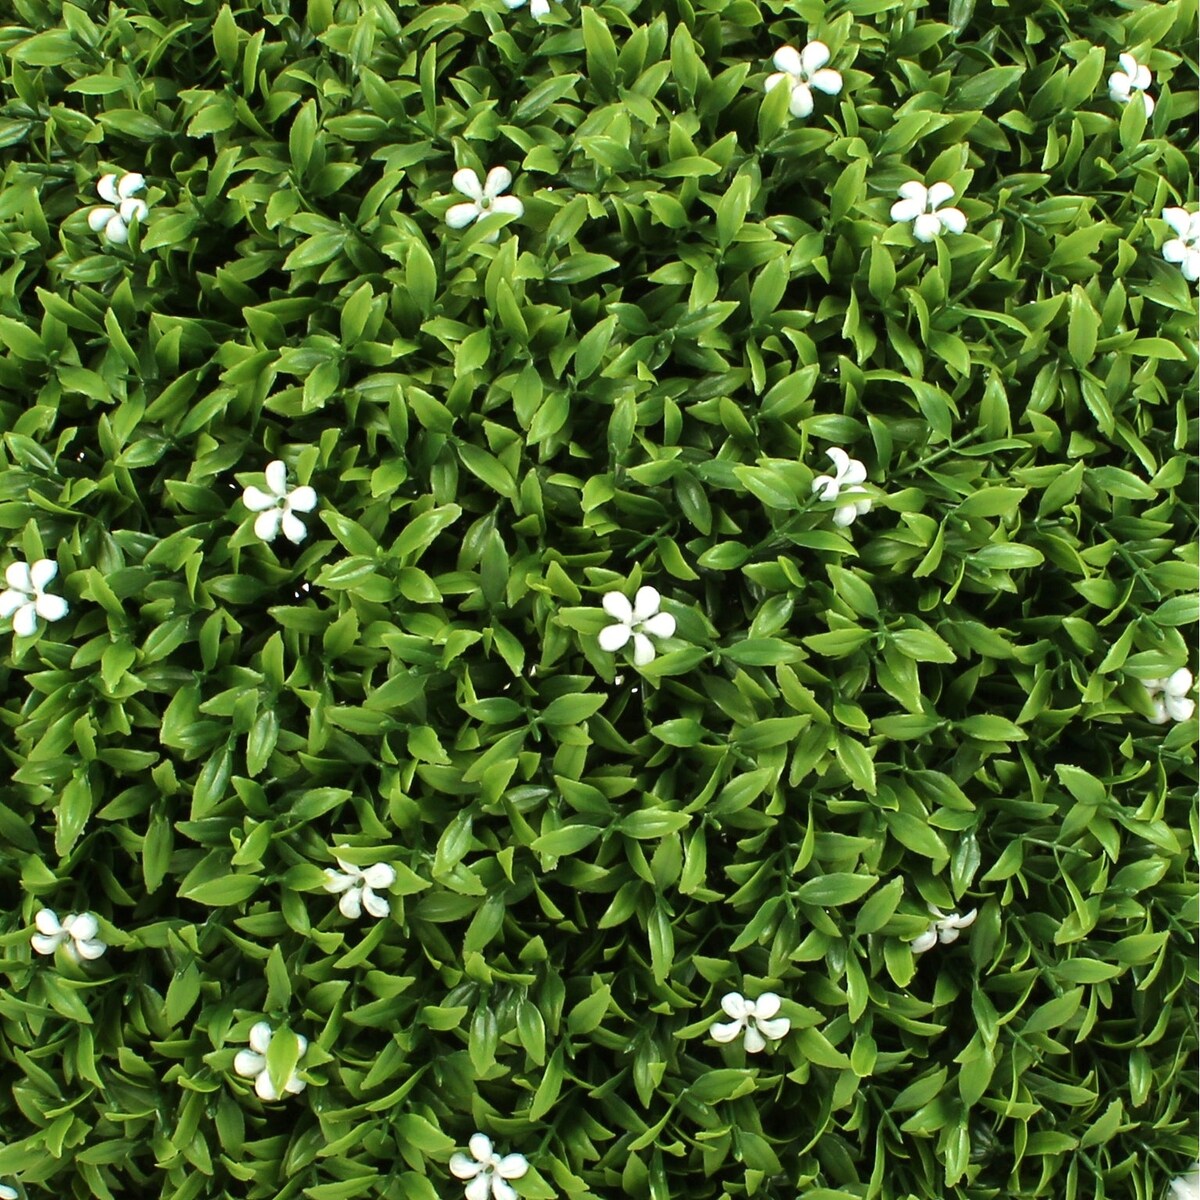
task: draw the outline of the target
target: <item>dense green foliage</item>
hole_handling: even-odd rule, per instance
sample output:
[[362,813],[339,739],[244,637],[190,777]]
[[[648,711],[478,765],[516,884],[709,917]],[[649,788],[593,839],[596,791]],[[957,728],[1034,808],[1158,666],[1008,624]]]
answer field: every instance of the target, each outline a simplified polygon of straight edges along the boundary
[[[213,0],[8,0],[0,47],[0,566],[53,558],[70,614],[20,638],[0,627],[0,873],[7,899],[0,970],[0,1178],[29,1196],[432,1200],[463,1195],[446,1165],[477,1129],[530,1160],[520,1196],[849,1200],[1156,1200],[1197,1155],[1196,722],[1157,723],[1146,682],[1191,665],[1197,613],[1196,289],[1163,254],[1166,207],[1196,207],[1196,4],[1033,0],[555,0],[544,20],[495,0],[214,4]],[[603,595],[651,583],[678,624],[647,667],[599,648]],[[319,497],[302,544],[260,540],[241,496],[276,458]],[[260,1020],[307,1037],[301,1094],[263,1103],[232,1064]],[[845,86],[795,119],[784,87],[764,91],[774,52],[820,38]],[[724,994],[779,993],[791,1031],[762,1055],[710,1037]],[[509,167],[525,213],[448,228],[455,170]],[[950,182],[968,229],[923,244],[888,214],[902,183]],[[324,885],[335,856],[394,867],[390,917],[346,919]],[[109,951],[93,963],[32,952],[35,914],[93,911]],[[88,227],[102,175],[142,172],[149,211],[122,245]],[[833,446],[866,463],[872,508],[844,529],[812,490]],[[1109,98],[1107,80],[1125,50],[1153,69],[1155,110]],[[913,954],[931,905],[979,915],[955,943]],[[277,1084],[297,1065],[298,1041],[280,1036],[267,1058]]]

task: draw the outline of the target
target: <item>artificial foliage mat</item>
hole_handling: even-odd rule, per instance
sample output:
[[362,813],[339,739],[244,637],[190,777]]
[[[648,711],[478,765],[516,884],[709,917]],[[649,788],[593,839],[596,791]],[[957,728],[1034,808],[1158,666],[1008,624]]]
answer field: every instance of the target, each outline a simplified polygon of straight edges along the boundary
[[1197,610],[1196,0],[607,0],[214,2],[6,0],[0,28],[0,700],[0,947],[0,1196],[197,1200],[619,1197],[659,1200],[1162,1200],[1197,1156],[1196,735],[1190,692]]

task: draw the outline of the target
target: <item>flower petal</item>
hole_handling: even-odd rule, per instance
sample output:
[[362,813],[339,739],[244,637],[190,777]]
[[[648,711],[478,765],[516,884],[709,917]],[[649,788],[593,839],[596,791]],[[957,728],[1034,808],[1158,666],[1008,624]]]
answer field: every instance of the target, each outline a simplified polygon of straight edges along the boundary
[[396,870],[388,863],[378,863],[371,866],[364,871],[362,877],[365,884],[370,888],[380,891],[388,890],[396,880]]
[[113,204],[118,204],[121,198],[116,186],[117,175],[113,173],[109,173],[102,176],[97,185],[97,193],[105,200]]
[[789,104],[789,112],[793,117],[806,118],[813,112],[814,103],[810,87],[805,83],[794,83]]
[[251,485],[245,488],[242,499],[244,506],[252,512],[260,512],[277,506],[279,498],[264,491],[256,486]]
[[891,206],[890,213],[891,219],[895,222],[905,222],[914,220],[923,213],[925,205],[923,201],[914,198],[897,201]]
[[1143,92],[1142,97],[1145,108],[1147,118],[1152,117],[1155,110],[1155,102],[1151,95],[1147,92]]
[[298,1094],[304,1091],[307,1086],[307,1081],[303,1080],[298,1074],[293,1073],[290,1077],[285,1085],[285,1090],[291,1094]]
[[68,602],[60,596],[44,593],[38,597],[35,603],[35,608],[38,615],[48,622],[58,621],[66,616],[69,611]]
[[635,632],[633,636],[633,643],[634,647],[633,658],[634,664],[639,667],[645,666],[652,662],[656,655],[655,647],[648,637],[640,632]]
[[31,943],[35,951],[43,955],[53,955],[62,941],[62,935],[49,936],[41,934],[32,934]]
[[281,524],[284,535],[292,544],[298,544],[306,539],[308,530],[304,523],[292,513],[284,509],[281,516]]
[[852,458],[847,458],[844,468],[839,473],[840,482],[846,490],[852,491],[859,490],[854,486],[865,482],[867,475],[865,465],[859,460]]
[[[518,1194],[513,1187],[497,1174],[492,1176],[491,1187],[493,1200],[518,1200]],[[534,7],[531,3],[531,12]]]
[[826,455],[835,465],[835,478],[839,488],[846,478],[846,473],[849,468],[850,458],[846,451],[838,447],[831,447],[826,451]]
[[753,1004],[753,1011],[756,1018],[770,1019],[776,1016],[781,1006],[781,999],[777,994],[770,992],[761,994]]
[[818,476],[812,483],[812,493],[820,493],[819,499],[827,501],[836,499],[840,489],[837,480],[830,476]]
[[99,939],[92,938],[84,940],[75,940],[74,947],[77,953],[86,960],[93,961],[102,957],[108,948],[106,943]]
[[732,992],[723,996],[720,1002],[721,1009],[729,1016],[736,1019],[743,1019],[749,1015],[750,1007],[745,998],[740,993]]
[[911,951],[915,954],[921,954],[926,952],[938,943],[938,934],[936,928],[929,928],[910,944]]
[[483,1168],[482,1164],[473,1160],[460,1151],[455,1153],[451,1158],[449,1164],[449,1170],[457,1179],[473,1179],[480,1173]]
[[71,914],[63,922],[63,926],[75,940],[83,940],[95,938],[99,931],[99,926],[96,917],[89,912],[79,914]]
[[269,463],[264,472],[268,488],[279,501],[287,496],[287,470],[286,465],[282,460],[276,459]]
[[98,233],[104,228],[113,217],[117,215],[114,209],[107,207],[99,207],[91,210],[88,215],[87,220],[89,227],[93,232]]
[[741,1020],[728,1023],[716,1023],[710,1027],[710,1035],[717,1041],[721,1043],[730,1043],[737,1037],[744,1027],[745,1022]]
[[482,209],[478,203],[469,202],[453,205],[447,212],[445,218],[448,225],[454,229],[464,228],[481,215]]
[[829,68],[816,71],[809,81],[810,86],[828,95],[834,95],[840,92],[843,86],[843,76],[837,71]]
[[659,612],[661,605],[661,596],[656,588],[647,585],[638,589],[633,606],[633,618],[635,622],[643,622]]
[[626,624],[632,623],[634,609],[631,603],[622,593],[613,591],[605,594],[602,599],[601,605],[604,610],[616,620]]
[[1187,210],[1180,207],[1173,206],[1165,208],[1162,213],[1162,218],[1176,233],[1181,238],[1186,238],[1190,230],[1191,218]]
[[1184,241],[1178,237],[1164,243],[1161,253],[1165,261],[1176,264],[1184,262],[1189,251]]
[[145,180],[143,175],[135,172],[123,175],[117,185],[116,192],[121,200],[126,200],[145,187]]
[[831,53],[827,45],[819,40],[809,41],[800,54],[801,64],[806,75],[811,76],[830,61]]
[[938,216],[932,213],[921,213],[913,222],[913,235],[917,240],[927,243],[934,241],[940,232],[941,228],[941,222]]
[[1195,703],[1191,698],[1168,695],[1163,702],[1166,711],[1170,718],[1178,722],[1189,721],[1195,710]]
[[790,89],[794,83],[794,78],[787,73],[781,71],[768,76],[764,83],[764,92],[769,92],[781,84],[785,84]]
[[475,1132],[468,1141],[468,1148],[475,1159],[482,1163],[487,1163],[494,1152],[493,1144],[490,1138],[481,1132]]
[[265,1068],[256,1076],[254,1087],[257,1094],[263,1101],[275,1101],[280,1098],[279,1094],[271,1080],[268,1072]]
[[255,1078],[265,1067],[265,1057],[251,1050],[242,1049],[238,1051],[233,1064],[234,1071],[239,1075],[246,1078]]
[[936,209],[954,197],[954,189],[948,182],[940,181],[933,184],[928,190],[928,204],[930,208]]
[[1189,281],[1194,282],[1200,279],[1200,248],[1189,250],[1181,266],[1182,273]]
[[524,215],[524,204],[517,196],[500,196],[491,203],[489,213],[497,213],[518,218]]
[[29,563],[17,561],[10,564],[5,571],[5,579],[9,587],[27,595],[32,594],[34,590]]
[[643,632],[658,638],[668,638],[674,635],[676,628],[676,620],[674,616],[668,613],[660,612],[643,622],[641,628]]
[[62,936],[62,925],[55,912],[44,908],[37,913],[34,920],[35,926],[42,934],[49,936]]
[[1110,75],[1108,83],[1110,98],[1121,103],[1125,103],[1129,100],[1132,88],[1132,78],[1123,71],[1117,71]]
[[37,625],[36,609],[33,602],[27,602],[14,613],[12,620],[12,628],[14,633],[24,637],[33,636],[36,631]]
[[1144,90],[1152,85],[1153,79],[1150,69],[1145,64],[1137,64],[1135,70],[1127,73],[1131,75],[1132,85],[1135,89]]
[[834,525],[838,527],[843,528],[850,526],[855,520],[858,514],[856,506],[853,503],[836,508],[834,512],[832,520]]
[[513,181],[513,177],[510,171],[504,166],[496,166],[489,171],[483,186],[483,195],[488,198],[494,200],[509,189]]
[[326,891],[335,894],[343,892],[348,888],[355,885],[358,881],[355,876],[337,871],[332,868],[324,868],[326,878],[323,886]]
[[956,207],[949,207],[939,210],[936,214],[944,230],[956,234],[961,234],[966,230],[967,220],[964,213]]
[[266,542],[272,541],[278,534],[283,515],[282,510],[276,507],[259,514],[254,523],[254,531],[257,537]]
[[491,1171],[486,1171],[468,1183],[464,1191],[466,1200],[489,1200],[492,1176]]
[[28,594],[14,589],[8,589],[0,594],[0,618],[7,618],[13,615],[20,607],[28,602]]
[[368,914],[377,919],[382,919],[390,915],[390,905],[387,899],[369,888],[363,888],[362,897],[363,904]]
[[512,1153],[502,1157],[496,1167],[497,1173],[504,1179],[518,1179],[524,1176],[528,1170],[528,1161],[524,1155],[517,1153]]
[[126,225],[119,214],[114,214],[105,226],[105,236],[111,242],[117,244],[124,244],[128,242],[128,230]]
[[1153,701],[1153,714],[1148,718],[1153,724],[1160,725],[1166,723],[1170,718],[1164,699],[1161,697],[1156,697]]
[[761,1053],[766,1047],[766,1040],[755,1025],[750,1025],[746,1028],[744,1044],[747,1053]]
[[803,72],[802,55],[792,46],[783,46],[773,54],[772,61],[778,72],[784,73],[790,76],[798,76]]
[[357,919],[361,916],[362,908],[362,898],[363,888],[359,883],[346,891],[341,895],[338,906],[342,915],[349,919]]
[[265,1055],[273,1036],[273,1031],[269,1022],[264,1020],[256,1023],[249,1032],[248,1041],[250,1048],[259,1054]]
[[539,20],[549,14],[550,6],[547,0],[531,0],[530,5],[530,12],[535,20]]
[[758,1021],[758,1027],[764,1037],[772,1041],[778,1041],[787,1035],[790,1029],[790,1019],[783,1017]]
[[148,215],[149,207],[142,199],[132,198],[121,202],[119,213],[123,221],[128,223],[135,219],[143,222]]
[[633,631],[629,625],[621,624],[615,624],[602,629],[598,636],[598,642],[601,649],[607,652],[613,653],[624,647],[632,635]]
[[484,190],[478,175],[474,169],[464,168],[455,172],[452,178],[452,185],[457,191],[475,201],[483,200]]
[[928,190],[923,183],[917,180],[910,180],[901,185],[898,189],[898,193],[903,199],[917,200],[922,210],[926,207],[928,200]]
[[52,559],[44,558],[35,561],[30,568],[29,577],[35,591],[40,591],[46,588],[49,584],[58,574],[58,563]]
[[1171,696],[1186,696],[1192,689],[1194,682],[1192,672],[1186,667],[1181,667],[1172,673],[1163,683],[1163,689]]

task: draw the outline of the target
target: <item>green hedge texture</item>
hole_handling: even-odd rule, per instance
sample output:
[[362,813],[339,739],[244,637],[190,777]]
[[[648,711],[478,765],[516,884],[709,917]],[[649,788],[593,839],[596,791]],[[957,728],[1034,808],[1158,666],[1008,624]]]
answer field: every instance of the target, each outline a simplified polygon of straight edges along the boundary
[[[434,1200],[465,1194],[449,1164],[477,1131],[529,1165],[511,1184],[523,1199],[1161,1200],[1197,1156],[1197,728],[1188,711],[1197,617],[1197,302],[1177,213],[1197,207],[1196,0],[556,0],[510,9],[501,1],[10,0],[0,35],[0,555],[13,609],[26,562],[54,561],[51,596],[0,623],[0,946],[0,1181],[14,1196]],[[299,542],[261,539],[248,498],[276,459],[314,495]],[[607,593],[662,595],[652,662],[600,648]],[[710,1034],[728,993],[779,995],[788,1031],[757,1054]],[[794,117],[772,56],[820,40],[843,84]],[[890,209],[908,182],[949,183],[967,228],[922,242]],[[509,170],[513,211],[452,228],[456,171]],[[326,885],[336,860],[374,873],[389,915],[346,917]],[[822,490],[832,448],[865,465],[852,524]],[[1123,52],[1151,71],[1150,94],[1109,94]],[[933,906],[974,922],[921,953]],[[101,178],[142,174],[141,187],[102,213]],[[247,1041],[261,1021],[276,1035],[256,1068]],[[42,912],[96,916],[62,933]],[[1173,677],[1175,720],[1149,682]]]

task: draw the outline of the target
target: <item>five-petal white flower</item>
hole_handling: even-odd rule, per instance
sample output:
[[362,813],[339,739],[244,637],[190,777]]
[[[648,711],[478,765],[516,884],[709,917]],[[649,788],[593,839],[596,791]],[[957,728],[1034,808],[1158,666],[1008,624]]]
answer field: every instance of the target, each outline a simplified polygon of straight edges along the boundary
[[1153,75],[1147,66],[1139,64],[1132,54],[1122,53],[1119,57],[1120,69],[1111,74],[1108,82],[1110,99],[1122,104],[1128,104],[1135,93],[1141,93],[1147,118],[1154,114],[1155,102],[1146,90],[1153,82]]
[[1189,721],[1195,710],[1195,703],[1188,694],[1193,690],[1194,679],[1190,670],[1183,666],[1167,677],[1141,681],[1148,692],[1155,711],[1149,719],[1154,724],[1165,724],[1168,720]]
[[835,526],[846,527],[853,523],[856,517],[870,511],[872,501],[860,486],[866,479],[866,470],[864,464],[858,460],[849,458],[844,450],[834,447],[827,450],[827,455],[835,463],[836,472],[834,476],[822,475],[813,479],[812,490],[823,501],[833,501],[843,497],[846,502],[835,509],[833,519]]
[[[263,1101],[275,1101],[282,1098],[269,1077],[266,1055],[274,1034],[269,1022],[264,1020],[255,1024],[250,1031],[248,1039],[250,1050],[239,1050],[234,1061],[234,1070],[240,1076],[253,1079],[256,1093]],[[297,1094],[306,1088],[307,1084],[294,1070],[284,1086],[287,1094]],[[294,1034],[298,1044],[301,1059],[306,1052],[308,1043],[306,1038],[299,1034]]]
[[1178,264],[1185,278],[1193,282],[1200,280],[1200,212],[1190,214],[1182,207],[1168,207],[1163,210],[1162,217],[1178,236],[1165,242],[1162,248],[1162,257],[1169,263]]
[[[469,202],[453,205],[447,210],[446,221],[451,228],[461,229],[483,216],[498,213],[520,217],[524,212],[523,204],[518,197],[502,195],[513,183],[512,173],[502,165],[489,170],[485,181],[481,183],[477,172],[469,168],[461,169],[454,174],[452,182],[455,189],[470,198]],[[489,243],[496,241],[500,231],[494,231],[482,240]]]
[[395,882],[396,873],[393,867],[381,862],[364,869],[339,858],[334,858],[341,870],[325,868],[326,881],[324,885],[326,891],[341,895],[338,906],[342,914],[349,919],[357,919],[365,906],[368,913],[378,919],[389,915],[390,907],[387,898],[377,893],[386,891]]
[[947,182],[937,182],[927,188],[921,182],[909,181],[898,188],[901,199],[892,205],[890,213],[893,222],[913,222],[912,235],[921,242],[930,243],[944,232],[960,234],[966,230],[966,217],[958,207],[941,207],[954,197],[954,188]]
[[42,955],[53,955],[59,946],[63,946],[67,954],[76,961],[98,959],[106,952],[107,944],[98,937],[99,925],[95,916],[89,912],[79,914],[71,913],[60,921],[56,913],[48,909],[42,909],[35,915],[35,925],[38,931],[30,937],[33,949]]
[[602,608],[618,622],[605,628],[599,634],[599,648],[609,652],[620,650],[632,639],[634,647],[634,664],[640,667],[648,665],[655,657],[656,649],[650,638],[669,638],[675,633],[676,620],[671,614],[661,612],[661,597],[657,589],[650,586],[639,587],[633,604],[620,592],[607,592],[602,599]]
[[508,1181],[523,1177],[528,1172],[528,1162],[524,1155],[516,1153],[501,1156],[495,1152],[492,1141],[485,1134],[477,1132],[469,1140],[470,1156],[457,1151],[450,1160],[449,1169],[456,1178],[469,1181],[465,1189],[466,1200],[518,1200],[518,1194]]
[[54,560],[42,558],[32,563],[13,562],[5,571],[6,590],[0,594],[0,618],[12,617],[13,632],[21,636],[31,636],[36,630],[38,616],[49,622],[60,620],[67,615],[69,608],[67,601],[59,596],[50,594],[44,590],[57,575],[58,565]]
[[934,918],[924,933],[909,944],[914,955],[924,953],[939,943],[944,944],[952,943],[958,939],[960,931],[971,925],[976,920],[977,910],[973,909],[961,916],[956,913],[944,914],[933,905],[927,905]]
[[793,117],[808,117],[814,109],[813,88],[830,95],[838,94],[843,86],[843,79],[838,71],[825,67],[832,57],[829,49],[822,41],[810,41],[801,52],[790,46],[785,46],[776,51],[772,61],[777,70],[765,80],[765,90],[769,91],[784,83],[790,90],[789,111]]
[[777,994],[770,992],[763,993],[755,1000],[749,1000],[736,992],[730,992],[721,999],[721,1009],[734,1020],[727,1023],[717,1022],[710,1027],[711,1036],[720,1043],[730,1043],[744,1030],[744,1047],[747,1053],[758,1053],[766,1048],[769,1041],[779,1041],[790,1031],[790,1019],[777,1016],[781,1006],[781,999]]
[[1180,1176],[1171,1181],[1170,1187],[1174,1200],[1200,1200],[1200,1161],[1198,1161],[1186,1175]]
[[308,531],[303,522],[293,514],[297,511],[306,513],[315,510],[318,500],[315,490],[308,486],[300,486],[290,490],[287,486],[287,471],[283,460],[273,460],[267,467],[265,473],[269,493],[253,485],[244,488],[243,501],[246,508],[259,514],[254,524],[255,534],[261,539],[269,542],[277,536],[281,528],[288,540],[296,545],[304,540]]
[[148,216],[149,208],[145,201],[133,195],[145,187],[145,178],[139,173],[126,173],[120,176],[111,173],[103,176],[96,187],[99,195],[113,207],[106,206],[93,209],[88,216],[88,224],[92,231],[97,233],[103,230],[108,241],[122,245],[128,241],[130,223],[136,218],[141,222]]

